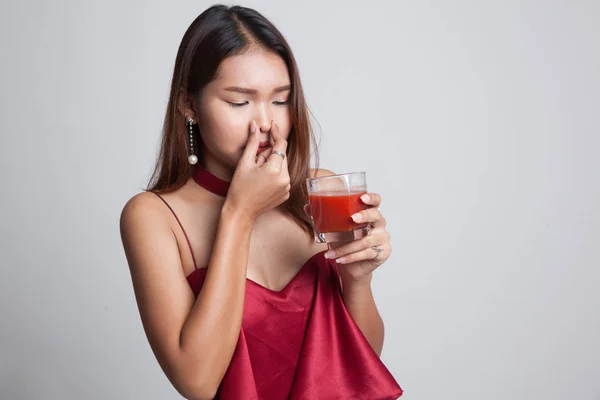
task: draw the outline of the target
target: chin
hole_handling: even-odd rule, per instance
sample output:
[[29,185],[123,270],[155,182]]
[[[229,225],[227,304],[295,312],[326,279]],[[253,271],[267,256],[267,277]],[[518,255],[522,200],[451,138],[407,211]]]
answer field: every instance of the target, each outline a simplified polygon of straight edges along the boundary
[[235,154],[231,154],[225,157],[222,162],[227,166],[234,170],[237,166],[242,156],[243,152],[241,150],[240,152]]

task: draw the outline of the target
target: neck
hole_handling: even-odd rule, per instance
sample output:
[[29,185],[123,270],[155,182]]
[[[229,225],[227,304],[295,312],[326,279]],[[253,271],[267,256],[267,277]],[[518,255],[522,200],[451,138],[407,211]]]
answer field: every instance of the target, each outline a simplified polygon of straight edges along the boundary
[[226,197],[230,186],[230,180],[227,180],[220,177],[213,171],[221,171],[221,176],[231,178],[231,174],[227,174],[227,170],[222,168],[221,169],[214,167],[212,171],[204,166],[204,159],[201,163],[197,164],[193,174],[193,180],[200,186],[212,193],[221,197]]
[[205,148],[202,156],[199,160],[204,169],[208,171],[213,175],[222,180],[229,182],[231,182],[234,174],[235,170],[221,162],[216,159],[209,154],[208,155]]

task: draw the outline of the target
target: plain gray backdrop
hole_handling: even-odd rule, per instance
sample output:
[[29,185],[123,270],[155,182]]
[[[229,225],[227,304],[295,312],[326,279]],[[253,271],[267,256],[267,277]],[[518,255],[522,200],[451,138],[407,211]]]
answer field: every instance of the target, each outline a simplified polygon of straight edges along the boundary
[[[485,1],[459,0],[338,2],[257,0],[242,3],[259,10],[280,28],[295,51],[321,146],[321,166],[339,172],[367,170],[369,189],[381,193],[394,253],[376,273],[374,292],[387,328],[383,359],[404,390],[406,400],[533,400],[600,400],[600,5],[598,1],[538,0]],[[144,187],[155,159],[175,56],[182,35],[194,18],[212,3],[201,1],[11,1],[2,1],[0,20],[2,111],[0,157],[2,179],[0,279],[0,398],[8,399],[180,399],[160,369],[143,333],[119,236],[118,217],[125,202]]]

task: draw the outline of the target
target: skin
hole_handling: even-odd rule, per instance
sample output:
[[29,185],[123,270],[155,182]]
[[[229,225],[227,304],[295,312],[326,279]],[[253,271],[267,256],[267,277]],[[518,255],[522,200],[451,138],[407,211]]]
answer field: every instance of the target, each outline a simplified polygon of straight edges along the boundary
[[[222,61],[217,78],[207,86],[199,99],[182,94],[180,109],[183,115],[198,121],[203,145],[203,165],[216,176],[231,182],[228,196],[223,198],[207,191],[190,179],[182,188],[163,196],[176,212],[187,232],[199,267],[209,267],[199,297],[194,297],[186,278],[195,268],[184,236],[176,220],[158,197],[151,193],[140,193],[128,201],[121,214],[121,234],[143,325],[151,347],[167,376],[182,395],[192,399],[208,399],[214,396],[231,360],[241,328],[246,278],[272,290],[282,290],[312,255],[328,248],[317,243],[281,212],[279,206],[289,198],[290,182],[286,159],[271,153],[273,149],[286,153],[291,124],[287,102],[290,82],[285,62],[276,54],[256,49]],[[376,353],[380,355],[383,342],[384,328],[371,291],[372,272],[389,258],[391,250],[384,220],[378,209],[381,197],[371,192],[363,201],[371,207],[359,214],[363,221],[372,222],[372,234],[354,242],[333,244],[326,256],[338,260],[346,307]],[[331,170],[311,171],[314,176],[331,175]],[[375,244],[384,250],[378,256],[372,248]],[[261,143],[269,145],[259,152]],[[235,88],[252,89],[245,92]]]

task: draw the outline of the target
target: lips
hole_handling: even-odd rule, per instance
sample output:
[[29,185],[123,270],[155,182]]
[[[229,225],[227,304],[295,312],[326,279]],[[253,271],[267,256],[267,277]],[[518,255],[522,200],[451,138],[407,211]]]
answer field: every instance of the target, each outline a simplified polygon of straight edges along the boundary
[[266,150],[272,147],[270,142],[268,141],[263,141],[265,142],[260,142],[257,151],[257,155]]
[[257,155],[270,148],[271,148],[271,146],[267,146],[265,147],[259,147],[257,150]]

